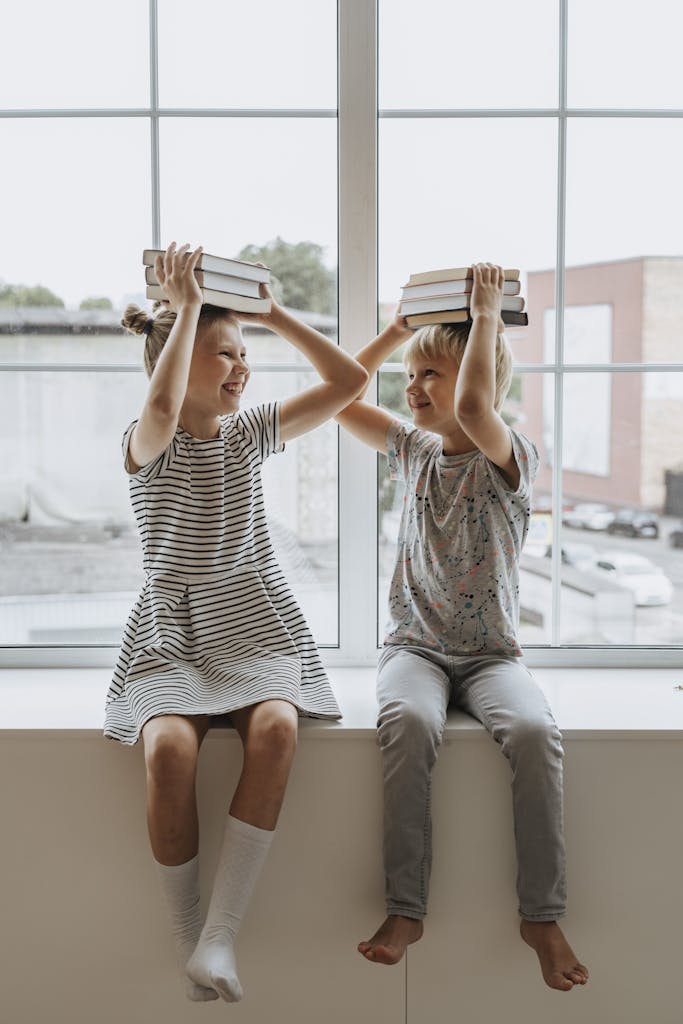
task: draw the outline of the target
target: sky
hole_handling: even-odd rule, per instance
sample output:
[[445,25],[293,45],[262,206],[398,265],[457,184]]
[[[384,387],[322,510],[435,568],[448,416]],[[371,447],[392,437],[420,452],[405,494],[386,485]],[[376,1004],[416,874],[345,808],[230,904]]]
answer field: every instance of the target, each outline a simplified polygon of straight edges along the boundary
[[[391,302],[411,272],[486,259],[527,271],[552,267],[556,258],[557,120],[551,117],[379,120],[379,298]],[[85,296],[106,295],[118,304],[141,291],[140,253],[151,244],[150,126],[146,117],[110,118],[0,119],[2,248],[0,281],[47,285],[73,307]],[[208,251],[232,256],[248,243],[263,244],[278,235],[293,243],[306,239],[323,245],[328,266],[337,264],[337,147],[335,118],[175,118],[162,118],[160,134],[162,238],[203,244]],[[484,5],[444,0],[380,0],[379,25],[379,102],[381,109],[553,107],[558,101],[558,4],[549,0],[492,0]],[[159,99],[162,107],[254,107],[334,110],[336,103],[336,4],[330,0],[262,0],[255,5],[219,0],[159,0]],[[572,265],[644,255],[683,255],[683,208],[678,195],[683,160],[683,120],[675,118],[571,118],[567,138],[566,263]],[[149,103],[148,0],[117,0],[116,5],[42,1],[11,7],[5,25],[6,46],[0,71],[0,102],[4,108],[143,108]],[[579,107],[683,108],[683,84],[677,47],[683,31],[683,11],[677,0],[651,0],[646,10],[610,0],[569,0],[568,105]]]

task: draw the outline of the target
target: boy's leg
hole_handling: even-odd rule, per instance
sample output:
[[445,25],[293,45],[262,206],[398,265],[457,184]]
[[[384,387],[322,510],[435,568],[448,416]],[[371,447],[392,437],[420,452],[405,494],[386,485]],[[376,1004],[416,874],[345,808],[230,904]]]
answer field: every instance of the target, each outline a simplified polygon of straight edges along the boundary
[[450,688],[446,672],[438,663],[446,660],[437,654],[407,647],[387,646],[380,655],[377,688],[379,706],[378,731],[384,771],[384,860],[386,884],[387,919],[372,939],[359,945],[359,950],[369,959],[385,963],[396,963],[402,956],[406,945],[422,935],[421,919],[426,915],[431,858],[431,775],[443,733]]
[[457,704],[484,724],[510,762],[513,775],[512,785],[515,837],[518,865],[517,885],[523,937],[538,952],[545,979],[552,988],[568,989],[587,980],[588,972],[577,960],[555,922],[566,913],[566,880],[563,811],[563,752],[560,734],[544,695],[524,665],[515,659],[484,657],[472,659],[472,665],[466,667],[456,694]]

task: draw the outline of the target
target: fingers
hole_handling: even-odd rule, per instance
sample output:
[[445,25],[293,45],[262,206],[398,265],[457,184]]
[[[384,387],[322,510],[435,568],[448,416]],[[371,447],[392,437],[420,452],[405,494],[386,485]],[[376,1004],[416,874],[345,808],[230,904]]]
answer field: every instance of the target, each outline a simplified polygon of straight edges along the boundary
[[186,262],[186,269],[193,273],[202,254],[203,250],[203,246],[198,246],[195,250],[189,257]]
[[473,276],[475,281],[479,281],[483,284],[491,284],[497,287],[502,287],[504,280],[504,270],[501,266],[490,263],[481,263],[473,265]]

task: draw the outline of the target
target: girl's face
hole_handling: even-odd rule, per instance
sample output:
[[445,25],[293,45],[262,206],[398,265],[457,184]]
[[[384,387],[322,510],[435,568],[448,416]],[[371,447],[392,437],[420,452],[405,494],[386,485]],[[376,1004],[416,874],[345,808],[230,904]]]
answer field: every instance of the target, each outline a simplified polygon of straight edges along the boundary
[[441,356],[427,357],[416,355],[407,365],[408,382],[405,390],[407,403],[412,413],[415,425],[436,433],[445,434],[452,431],[455,419],[454,408],[454,398],[459,366],[452,357]]
[[198,329],[191,362],[188,380],[187,396],[208,415],[224,415],[238,410],[241,397],[249,377],[250,370],[246,360],[246,351],[239,327],[226,321],[219,321],[208,327]]

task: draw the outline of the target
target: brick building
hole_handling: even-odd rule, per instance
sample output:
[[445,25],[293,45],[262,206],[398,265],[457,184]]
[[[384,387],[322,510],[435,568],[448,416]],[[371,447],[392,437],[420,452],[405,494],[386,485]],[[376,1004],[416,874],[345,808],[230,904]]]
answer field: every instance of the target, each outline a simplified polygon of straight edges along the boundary
[[[565,374],[563,397],[564,409],[563,493],[568,500],[595,500],[617,505],[643,506],[660,510],[665,506],[665,474],[683,463],[683,372],[570,373]],[[642,257],[566,268],[564,363],[673,363],[683,358],[683,257]],[[517,363],[533,363],[554,361],[554,270],[528,273],[529,327],[510,334]],[[523,382],[523,423],[519,426],[539,443],[541,465],[536,488],[538,494],[551,491],[553,451],[552,421],[554,380],[551,374],[525,374]]]

